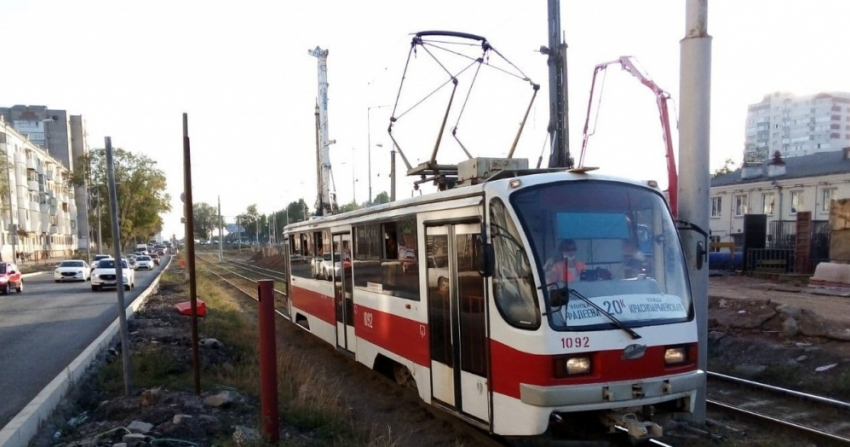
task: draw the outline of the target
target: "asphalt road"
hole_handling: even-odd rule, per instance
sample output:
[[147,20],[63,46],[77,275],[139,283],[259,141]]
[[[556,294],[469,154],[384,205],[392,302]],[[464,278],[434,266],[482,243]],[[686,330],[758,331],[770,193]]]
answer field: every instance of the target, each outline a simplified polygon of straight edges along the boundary
[[[52,271],[24,278],[24,291],[20,294],[0,295],[0,429],[4,426],[52,380],[117,318],[117,295],[113,288],[93,293],[89,282],[55,283]],[[125,307],[147,288],[166,262],[164,257],[162,264],[153,271],[136,271],[135,289],[125,293]]]

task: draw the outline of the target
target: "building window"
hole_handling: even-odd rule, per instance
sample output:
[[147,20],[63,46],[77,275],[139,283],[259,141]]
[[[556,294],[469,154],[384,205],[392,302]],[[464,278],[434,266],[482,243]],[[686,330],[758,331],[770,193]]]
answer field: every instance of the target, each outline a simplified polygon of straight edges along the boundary
[[747,195],[735,195],[735,216],[742,216],[747,214]]
[[771,193],[764,193],[763,196],[763,214],[768,215],[773,215],[775,208],[775,194]]
[[711,202],[711,217],[720,217],[722,210],[722,197],[712,197]]
[[828,188],[822,190],[822,212],[828,213],[830,210],[831,201],[834,199],[836,188]]
[[797,191],[791,191],[791,213],[795,214],[800,211],[804,211],[805,209],[804,198],[802,189]]

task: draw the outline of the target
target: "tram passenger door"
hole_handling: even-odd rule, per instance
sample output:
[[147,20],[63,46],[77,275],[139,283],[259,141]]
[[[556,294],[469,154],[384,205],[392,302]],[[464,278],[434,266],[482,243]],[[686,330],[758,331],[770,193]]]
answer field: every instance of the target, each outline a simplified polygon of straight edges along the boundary
[[351,261],[351,238],[350,233],[333,234],[333,256],[331,261],[334,266],[327,266],[334,281],[334,293],[336,321],[337,346],[350,353],[354,353],[356,343],[354,327],[353,306],[353,291]]
[[486,348],[486,326],[485,279],[478,274],[476,252],[480,239],[480,226],[476,224],[455,224],[426,227],[428,303],[432,381],[432,397],[442,403],[485,422],[489,421],[489,407],[490,391],[487,380],[489,364]]

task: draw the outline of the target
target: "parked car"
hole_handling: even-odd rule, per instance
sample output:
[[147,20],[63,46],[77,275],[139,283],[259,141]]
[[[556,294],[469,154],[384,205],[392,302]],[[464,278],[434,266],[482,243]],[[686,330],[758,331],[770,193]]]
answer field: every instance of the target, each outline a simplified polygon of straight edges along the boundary
[[140,256],[136,258],[136,262],[135,269],[138,270],[142,269],[153,270],[154,268],[154,263],[153,259],[149,256]]
[[17,264],[5,263],[0,263],[0,293],[6,295],[10,294],[13,288],[20,294],[23,290],[23,282],[20,271],[16,265]]
[[[117,282],[116,261],[113,259],[102,259],[97,265],[91,276],[91,286],[93,291],[99,291],[106,287],[117,287]],[[135,287],[135,277],[134,270],[131,269],[125,260],[121,260],[123,269],[122,272],[124,288],[128,291]]]
[[91,269],[85,261],[79,260],[64,260],[59,263],[54,271],[54,281],[58,283],[64,281],[82,281],[84,282],[90,279]]

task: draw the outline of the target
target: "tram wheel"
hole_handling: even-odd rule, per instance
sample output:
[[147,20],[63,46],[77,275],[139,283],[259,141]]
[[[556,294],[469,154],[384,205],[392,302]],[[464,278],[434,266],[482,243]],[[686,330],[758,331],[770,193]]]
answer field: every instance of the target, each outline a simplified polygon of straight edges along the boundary
[[396,363],[393,366],[393,377],[398,384],[406,388],[416,389],[416,385],[415,380],[408,368],[400,364]]

